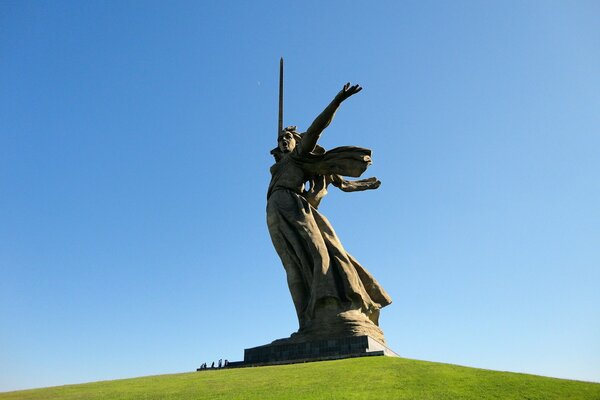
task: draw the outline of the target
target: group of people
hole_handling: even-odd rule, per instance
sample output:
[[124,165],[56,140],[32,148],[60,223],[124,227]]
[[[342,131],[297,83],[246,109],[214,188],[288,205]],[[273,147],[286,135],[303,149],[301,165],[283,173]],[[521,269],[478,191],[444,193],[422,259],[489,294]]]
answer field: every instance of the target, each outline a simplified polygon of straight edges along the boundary
[[203,363],[197,370],[198,371],[210,369],[219,369],[228,367],[229,363],[228,359],[222,360],[224,359],[219,359],[216,368],[214,360],[209,368],[207,365],[207,363]]

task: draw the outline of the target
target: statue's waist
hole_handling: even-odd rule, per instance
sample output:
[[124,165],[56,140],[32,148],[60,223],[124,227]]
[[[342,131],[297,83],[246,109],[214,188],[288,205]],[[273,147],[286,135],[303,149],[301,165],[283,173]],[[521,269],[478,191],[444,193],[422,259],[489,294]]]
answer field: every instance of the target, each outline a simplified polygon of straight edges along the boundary
[[267,196],[267,201],[275,192],[280,191],[285,191],[290,192],[297,195],[302,195],[302,189],[300,188],[291,188],[284,186],[278,185],[269,189]]

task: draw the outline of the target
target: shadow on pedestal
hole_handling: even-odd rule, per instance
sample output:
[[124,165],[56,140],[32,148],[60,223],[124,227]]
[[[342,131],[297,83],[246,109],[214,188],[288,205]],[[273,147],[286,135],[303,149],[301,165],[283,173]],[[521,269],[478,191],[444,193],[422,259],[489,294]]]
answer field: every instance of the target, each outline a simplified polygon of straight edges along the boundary
[[247,349],[244,352],[244,361],[236,362],[230,362],[228,367],[244,367],[285,364],[337,359],[368,356],[387,356],[398,357],[398,355],[386,346],[377,341],[369,336],[355,336],[353,337],[335,338],[294,343],[288,343],[270,344]]

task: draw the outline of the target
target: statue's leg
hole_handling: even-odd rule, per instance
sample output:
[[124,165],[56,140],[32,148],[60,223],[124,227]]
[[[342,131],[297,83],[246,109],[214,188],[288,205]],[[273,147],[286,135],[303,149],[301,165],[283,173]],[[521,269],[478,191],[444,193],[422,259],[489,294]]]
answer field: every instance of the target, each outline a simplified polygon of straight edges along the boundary
[[295,268],[286,268],[287,281],[290,293],[294,304],[298,319],[299,325],[299,330],[303,329],[305,325],[305,313],[309,297],[306,286],[302,277],[298,270]]
[[286,272],[287,282],[299,322],[299,329],[303,329],[305,322],[305,315],[310,295],[305,272],[302,263],[304,256],[298,249],[297,243],[300,239],[297,234],[289,225],[289,222],[285,220],[283,216],[278,213],[273,213],[268,216],[269,230],[273,244],[281,260]]

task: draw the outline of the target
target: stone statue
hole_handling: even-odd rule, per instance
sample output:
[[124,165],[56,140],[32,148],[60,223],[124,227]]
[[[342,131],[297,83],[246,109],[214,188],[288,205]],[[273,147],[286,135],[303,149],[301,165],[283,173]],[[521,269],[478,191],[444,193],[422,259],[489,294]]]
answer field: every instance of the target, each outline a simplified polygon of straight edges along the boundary
[[328,126],[341,103],[362,90],[360,86],[347,83],[304,133],[298,133],[294,125],[283,129],[283,59],[280,66],[280,104],[278,134],[278,146],[271,151],[276,161],[270,170],[272,176],[267,195],[267,221],[271,239],[286,271],[288,284],[299,321],[299,330],[288,339],[283,339],[278,342],[297,342],[330,338],[368,335],[385,345],[385,338],[378,324],[380,309],[391,303],[391,298],[366,269],[345,250],[328,220],[318,211],[318,207],[330,184],[346,192],[376,189],[381,183],[375,178],[351,181],[342,177],[360,177],[371,162],[371,151],[365,148],[346,146],[326,151],[316,143],[324,129]]

